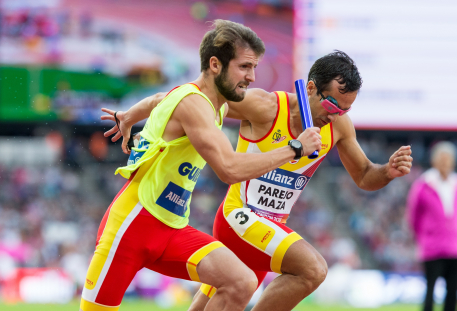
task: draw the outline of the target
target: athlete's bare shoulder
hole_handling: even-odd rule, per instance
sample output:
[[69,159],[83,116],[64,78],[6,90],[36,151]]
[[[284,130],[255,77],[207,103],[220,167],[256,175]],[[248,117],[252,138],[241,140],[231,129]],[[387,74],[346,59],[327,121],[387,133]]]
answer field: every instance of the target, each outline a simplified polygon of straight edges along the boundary
[[289,107],[290,111],[295,112],[293,111],[299,112],[298,101],[297,95],[294,93],[287,93],[289,103]]
[[231,118],[242,120],[246,120],[252,123],[264,123],[271,122],[275,118],[277,111],[277,99],[275,94],[266,91],[262,89],[249,89],[246,94],[245,98],[240,102],[227,102],[230,108],[227,116]]
[[163,136],[165,141],[170,141],[186,135],[183,125],[185,123],[194,126],[202,125],[203,123],[214,124],[214,118],[215,114],[213,109],[209,103],[201,95],[195,94],[190,94],[182,99],[175,108],[166,126]]

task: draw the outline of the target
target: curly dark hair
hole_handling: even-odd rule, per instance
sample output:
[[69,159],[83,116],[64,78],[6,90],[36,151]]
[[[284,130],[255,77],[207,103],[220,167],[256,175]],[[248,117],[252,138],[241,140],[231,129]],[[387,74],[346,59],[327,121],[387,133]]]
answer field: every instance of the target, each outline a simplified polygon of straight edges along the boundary
[[318,59],[312,66],[308,75],[308,81],[313,80],[320,92],[327,90],[332,80],[337,80],[340,85],[344,85],[339,90],[342,94],[349,92],[358,91],[361,87],[363,81],[357,68],[353,60],[345,53],[336,49],[335,51]]
[[201,71],[203,72],[209,68],[209,59],[214,56],[218,58],[224,68],[227,68],[230,61],[236,57],[236,51],[237,47],[248,47],[253,50],[255,54],[259,57],[265,53],[265,47],[263,41],[258,37],[256,33],[249,28],[241,24],[225,20],[218,19],[214,21],[213,26],[216,27],[206,33],[201,43],[200,48]]

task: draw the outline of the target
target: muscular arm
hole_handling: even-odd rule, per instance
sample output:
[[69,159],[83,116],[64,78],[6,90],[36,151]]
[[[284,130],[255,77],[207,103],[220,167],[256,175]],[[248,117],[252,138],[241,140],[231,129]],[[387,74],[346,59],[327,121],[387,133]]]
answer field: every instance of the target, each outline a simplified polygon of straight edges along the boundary
[[[257,154],[236,153],[233,149],[227,137],[215,126],[214,117],[214,112],[210,105],[199,95],[190,95],[183,99],[175,110],[173,116],[182,126],[186,134],[194,147],[213,169],[220,179],[229,184],[233,184],[242,181],[258,177],[292,160],[295,154],[293,150],[287,146],[270,152]],[[315,149],[320,148],[320,140],[319,129],[314,128],[299,137],[304,146],[310,146],[305,150],[305,154],[309,154]]]
[[337,147],[340,158],[344,166],[358,187],[365,190],[372,191],[377,190],[385,186],[395,178],[408,174],[410,170],[412,160],[410,146],[403,146],[392,155],[387,164],[381,165],[372,163],[366,156],[357,141],[354,127],[348,115],[338,119],[338,124],[334,127],[339,131],[340,137],[337,143]]
[[131,126],[144,119],[148,118],[151,112],[165,97],[168,94],[164,92],[159,92],[140,101],[129,109],[129,110],[125,112],[125,119],[126,125]]
[[274,93],[270,93],[262,89],[249,89],[246,93],[244,100],[240,102],[227,102],[230,108],[226,117],[241,120],[248,120],[252,123],[264,123],[271,122],[275,118],[277,109],[276,96]]

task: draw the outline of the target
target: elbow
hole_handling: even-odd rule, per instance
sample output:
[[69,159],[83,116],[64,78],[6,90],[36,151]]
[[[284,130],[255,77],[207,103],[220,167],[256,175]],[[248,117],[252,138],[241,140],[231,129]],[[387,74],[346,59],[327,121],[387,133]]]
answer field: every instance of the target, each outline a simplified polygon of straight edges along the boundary
[[216,173],[219,178],[221,181],[230,185],[235,184],[241,181],[244,181],[239,178],[239,174],[237,174],[235,169],[234,169],[233,165],[229,165],[225,163],[225,164],[220,166],[220,167]]
[[240,182],[233,174],[227,171],[225,171],[217,174],[221,181],[225,183],[230,185],[235,184],[239,182]]
[[359,188],[366,191],[375,191],[379,189],[372,187],[371,187],[368,185],[362,182],[358,182],[360,183],[356,183]]
[[359,188],[366,191],[375,191],[380,189],[384,186],[377,185],[375,184],[371,184],[365,183],[362,181],[357,183],[356,183]]

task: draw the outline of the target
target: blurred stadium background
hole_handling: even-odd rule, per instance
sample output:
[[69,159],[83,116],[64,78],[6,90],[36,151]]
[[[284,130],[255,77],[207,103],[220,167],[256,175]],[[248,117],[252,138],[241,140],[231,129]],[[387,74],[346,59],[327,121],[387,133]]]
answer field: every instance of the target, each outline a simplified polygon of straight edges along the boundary
[[[102,136],[111,125],[100,121],[101,107],[124,111],[142,98],[159,91],[167,91],[180,84],[195,79],[199,72],[198,46],[211,21],[219,17],[242,23],[252,28],[264,40],[267,51],[257,70],[257,79],[252,87],[293,92],[294,78],[305,78],[313,61],[335,49],[343,50],[354,58],[365,82],[351,112],[361,146],[372,162],[383,163],[401,144],[412,144],[414,165],[410,175],[395,180],[379,192],[368,192],[358,189],[341,164],[336,149],[331,152],[294,208],[288,224],[322,253],[330,268],[328,278],[318,290],[298,306],[296,310],[333,310],[357,308],[379,308],[383,310],[419,310],[425,288],[412,237],[404,217],[405,199],[411,183],[428,167],[429,147],[441,139],[457,142],[457,106],[449,99],[457,66],[457,3],[452,0],[389,0],[383,1],[339,0],[162,0],[0,0],[0,310],[76,310],[87,267],[94,249],[97,228],[106,209],[125,181],[113,171],[128,160],[118,146]],[[124,310],[185,310],[198,284],[171,279],[143,269],[137,275],[126,294]],[[192,202],[191,225],[211,234],[213,218],[227,188],[207,166],[199,178]],[[238,122],[227,120],[224,129],[234,145],[237,139]],[[442,279],[434,290],[437,302],[443,301],[445,289]]]

